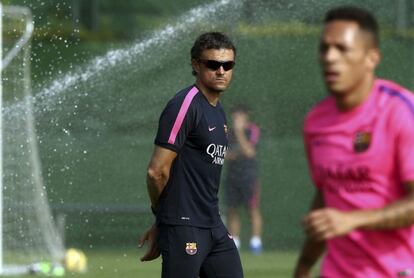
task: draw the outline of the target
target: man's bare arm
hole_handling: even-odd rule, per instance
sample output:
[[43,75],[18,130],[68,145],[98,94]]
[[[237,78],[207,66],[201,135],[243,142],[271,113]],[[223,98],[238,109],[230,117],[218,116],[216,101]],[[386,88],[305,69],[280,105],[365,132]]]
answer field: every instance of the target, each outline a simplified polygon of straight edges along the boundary
[[[157,146],[155,146],[147,171],[147,186],[152,208],[156,208],[159,202],[159,198],[167,183],[168,182],[171,166],[177,154],[170,150]],[[155,259],[161,255],[156,240],[156,236],[158,232],[156,224],[154,224],[139,238],[139,247],[141,248],[148,241],[148,248],[145,254],[141,257],[141,261],[150,261]]]
[[348,211],[340,211],[336,209],[328,208],[324,208],[311,212],[306,218],[308,233],[317,240],[325,240],[344,235],[356,229],[375,230],[388,230],[402,228],[414,224],[414,182],[406,182],[406,196],[382,208]]
[[235,135],[240,147],[240,153],[244,156],[248,158],[253,158],[256,154],[256,150],[252,143],[250,142],[249,141],[244,131],[244,130],[239,129],[235,129]]
[[168,149],[157,146],[155,146],[148,168],[147,173],[147,187],[152,207],[155,208],[158,204],[159,198],[166,185],[169,178],[170,169],[173,162],[177,155],[176,153]]
[[381,230],[393,229],[405,227],[414,224],[414,180],[405,184],[407,195],[403,198],[399,200],[394,202],[383,208],[364,211],[356,211],[355,214],[358,219],[357,227],[364,229]]
[[[294,276],[296,278],[301,278],[310,277],[310,270],[316,263],[325,250],[325,241],[321,241],[317,240],[308,234],[306,238],[302,249],[296,265]],[[323,208],[324,204],[322,193],[318,190],[315,196],[311,207],[311,211]],[[305,229],[307,231],[306,227],[306,223],[304,223]]]

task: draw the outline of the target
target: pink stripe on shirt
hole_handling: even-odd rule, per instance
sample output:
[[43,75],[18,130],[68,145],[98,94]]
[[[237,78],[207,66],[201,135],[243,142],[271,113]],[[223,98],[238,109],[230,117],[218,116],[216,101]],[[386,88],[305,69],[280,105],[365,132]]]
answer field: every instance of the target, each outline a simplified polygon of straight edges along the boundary
[[168,143],[170,144],[174,144],[175,142],[176,137],[180,129],[184,119],[192,100],[194,97],[198,92],[198,91],[197,87],[193,87],[186,96],[181,106],[178,114],[176,119],[169,137]]

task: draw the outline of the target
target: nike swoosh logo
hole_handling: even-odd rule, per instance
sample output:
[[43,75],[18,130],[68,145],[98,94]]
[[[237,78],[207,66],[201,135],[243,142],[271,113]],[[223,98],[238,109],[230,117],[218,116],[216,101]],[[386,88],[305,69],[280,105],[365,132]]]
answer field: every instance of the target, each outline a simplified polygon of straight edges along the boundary
[[215,130],[217,128],[215,127],[211,127],[213,128],[208,127],[208,130],[211,131]]

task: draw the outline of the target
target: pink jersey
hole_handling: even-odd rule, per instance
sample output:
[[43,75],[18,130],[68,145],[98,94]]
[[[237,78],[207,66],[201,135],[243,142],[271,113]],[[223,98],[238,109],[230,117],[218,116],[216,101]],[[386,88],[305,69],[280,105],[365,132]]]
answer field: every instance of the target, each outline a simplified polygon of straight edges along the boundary
[[[350,111],[342,112],[337,109],[334,98],[330,96],[319,103],[308,115],[305,121],[304,130],[305,147],[307,152],[312,180],[324,196],[325,206],[345,211],[383,207],[405,196],[404,182],[414,181],[414,96],[409,91],[390,81],[377,79],[369,97],[365,102]],[[414,226],[393,230],[374,231],[370,230],[356,230],[347,235],[329,240],[327,244],[327,252],[322,263],[321,270],[322,277],[375,277],[414,277]]]

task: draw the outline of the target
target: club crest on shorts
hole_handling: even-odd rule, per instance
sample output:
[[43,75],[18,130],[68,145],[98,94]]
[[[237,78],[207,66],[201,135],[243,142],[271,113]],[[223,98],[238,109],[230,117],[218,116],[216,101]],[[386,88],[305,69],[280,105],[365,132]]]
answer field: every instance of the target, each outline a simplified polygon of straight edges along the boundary
[[193,243],[186,243],[186,247],[185,250],[188,255],[195,255],[197,252],[197,243],[191,242]]
[[369,132],[364,132],[358,131],[357,133],[356,131],[354,138],[353,147],[355,152],[360,153],[365,151],[369,148],[372,138],[372,134]]

